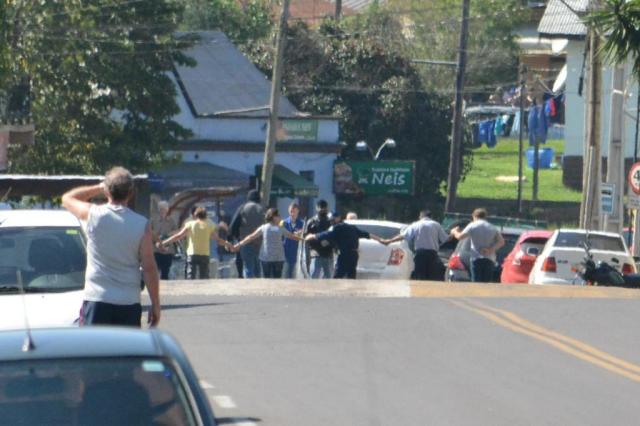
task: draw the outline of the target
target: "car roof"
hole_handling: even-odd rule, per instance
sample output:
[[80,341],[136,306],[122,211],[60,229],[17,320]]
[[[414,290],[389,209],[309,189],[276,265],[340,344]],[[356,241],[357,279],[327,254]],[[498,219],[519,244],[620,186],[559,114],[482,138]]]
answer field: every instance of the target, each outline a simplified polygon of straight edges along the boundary
[[81,225],[78,219],[66,210],[0,210],[0,227],[79,227]]
[[167,354],[163,347],[164,333],[154,330],[143,330],[131,328],[101,327],[87,327],[47,329],[34,329],[30,330],[35,348],[26,352],[21,349],[27,335],[25,330],[0,331],[0,361],[36,359],[70,358],[113,357],[131,356],[150,357],[158,357]]
[[385,226],[392,227],[400,229],[407,226],[407,224],[396,222],[382,220],[364,219],[357,219],[353,220],[345,220],[345,222],[356,226],[360,225],[381,226]]

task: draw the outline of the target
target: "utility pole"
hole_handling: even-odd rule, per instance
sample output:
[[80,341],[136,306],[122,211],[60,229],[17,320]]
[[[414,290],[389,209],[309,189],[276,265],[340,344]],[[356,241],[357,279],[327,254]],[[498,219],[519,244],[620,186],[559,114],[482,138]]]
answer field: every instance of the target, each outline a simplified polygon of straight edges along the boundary
[[613,213],[604,215],[604,230],[610,232],[621,233],[624,218],[623,209],[623,198],[626,179],[624,171],[625,140],[624,133],[625,124],[624,115],[624,108],[626,101],[624,93],[625,66],[616,66],[612,71],[612,85],[610,99],[610,113],[611,115],[609,133],[609,141],[607,161],[607,173],[606,182],[613,185]]
[[335,18],[338,22],[340,20],[342,13],[342,0],[335,0]]
[[463,115],[463,93],[465,78],[468,31],[469,10],[470,0],[463,0],[462,5],[462,17],[461,30],[459,42],[458,59],[456,74],[456,83],[451,143],[450,152],[450,160],[448,176],[447,195],[445,205],[445,212],[450,212],[454,208],[456,199],[457,187],[460,173],[461,159],[461,150],[463,131],[462,125]]
[[583,169],[586,185],[583,189],[583,197],[581,205],[581,216],[580,224],[582,228],[597,230],[600,226],[600,193],[601,171],[601,125],[600,121],[601,99],[601,63],[599,55],[600,38],[593,28],[589,27],[588,31],[589,43],[589,57],[588,98],[587,127],[586,136],[587,156]]
[[283,0],[283,7],[281,15],[279,28],[276,41],[276,53],[272,76],[268,127],[262,171],[261,182],[261,186],[262,192],[261,196],[262,202],[265,207],[269,205],[276,148],[276,133],[278,124],[279,110],[279,106],[283,68],[283,59],[285,46],[287,22],[289,11],[289,0]]
[[524,106],[526,83],[527,66],[523,64],[520,70],[520,100],[519,131],[519,146],[518,174],[517,197],[517,206],[518,214],[522,215],[522,208],[523,164],[523,143],[524,121]]

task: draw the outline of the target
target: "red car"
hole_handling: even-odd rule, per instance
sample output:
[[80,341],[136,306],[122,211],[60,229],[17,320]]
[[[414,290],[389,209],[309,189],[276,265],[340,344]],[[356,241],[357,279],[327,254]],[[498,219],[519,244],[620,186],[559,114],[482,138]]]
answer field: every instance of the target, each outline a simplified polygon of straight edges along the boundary
[[553,232],[546,230],[530,230],[521,234],[516,243],[513,249],[504,260],[500,283],[511,284],[521,283],[524,284],[528,283],[528,278],[531,270],[537,257],[542,251],[547,241],[551,236]]

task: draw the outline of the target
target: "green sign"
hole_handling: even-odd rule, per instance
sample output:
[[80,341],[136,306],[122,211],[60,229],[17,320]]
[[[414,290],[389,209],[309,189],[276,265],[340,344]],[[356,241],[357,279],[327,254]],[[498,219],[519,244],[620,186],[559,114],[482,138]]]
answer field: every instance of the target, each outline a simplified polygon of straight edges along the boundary
[[318,138],[318,120],[304,119],[297,120],[286,119],[279,121],[279,127],[277,133],[277,141],[307,141],[316,142]]
[[393,194],[414,195],[415,161],[348,161],[346,162],[335,162],[334,167],[334,193],[339,194],[382,195]]

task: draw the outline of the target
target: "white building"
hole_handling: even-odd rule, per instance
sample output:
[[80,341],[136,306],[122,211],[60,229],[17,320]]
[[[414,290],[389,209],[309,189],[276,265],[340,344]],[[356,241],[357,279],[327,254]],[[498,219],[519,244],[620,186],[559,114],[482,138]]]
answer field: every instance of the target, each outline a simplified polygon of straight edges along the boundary
[[[566,41],[566,53],[567,73],[565,89],[565,151],[563,161],[563,184],[579,189],[582,183],[582,168],[585,144],[587,81],[587,73],[585,55],[587,29],[578,15],[568,8],[567,3],[574,10],[583,15],[588,5],[588,0],[550,0],[537,30],[542,37]],[[628,63],[625,69],[625,87],[628,94],[625,104],[625,130],[624,134],[626,165],[628,168],[634,155],[635,125],[635,116],[637,100],[637,84],[630,76],[631,67]],[[602,71],[601,112],[601,149],[603,157],[607,158],[610,133],[610,115],[612,84],[612,67],[608,64],[604,64]],[[584,80],[581,95],[579,91],[580,81],[583,76]]]
[[[170,174],[175,181],[173,187],[241,185],[245,192],[259,181],[259,170],[263,161],[267,129],[270,82],[220,31],[198,32],[200,40],[184,53],[198,62],[195,67],[176,65],[173,77],[178,88],[177,102],[181,111],[175,119],[180,125],[192,131],[192,137],[181,142],[179,148],[183,163],[180,171],[173,167]],[[280,118],[272,195],[281,214],[285,214],[288,203],[297,198],[305,205],[310,205],[315,198],[323,198],[334,206],[333,183],[333,164],[340,152],[338,118],[311,116],[298,111],[285,96],[280,101]],[[243,194],[239,199],[226,202],[225,210],[229,215],[244,198]]]

